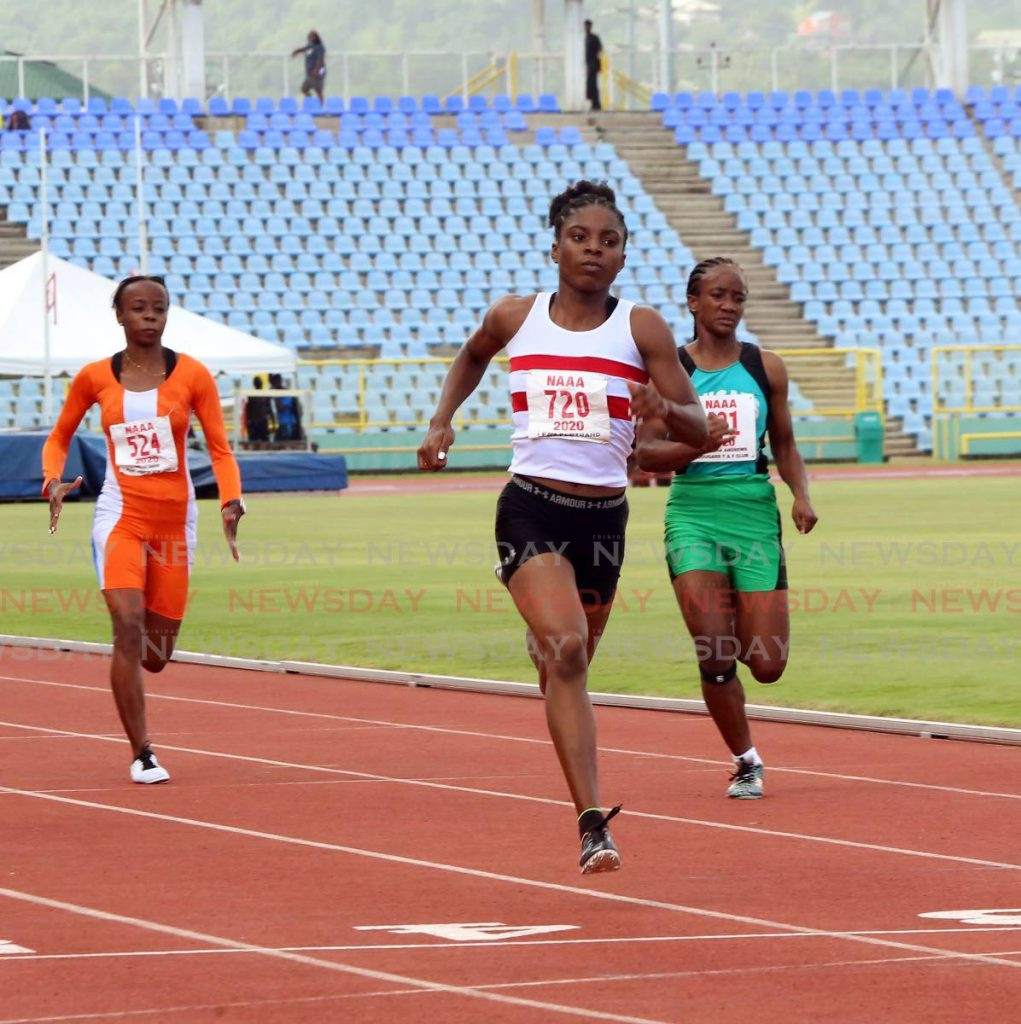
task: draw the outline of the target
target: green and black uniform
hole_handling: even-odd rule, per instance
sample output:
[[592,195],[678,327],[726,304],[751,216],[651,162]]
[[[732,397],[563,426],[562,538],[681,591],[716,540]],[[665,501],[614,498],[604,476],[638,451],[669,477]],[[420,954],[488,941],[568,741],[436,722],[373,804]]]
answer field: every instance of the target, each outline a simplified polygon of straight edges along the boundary
[[738,361],[722,369],[708,371],[697,368],[685,348],[679,348],[679,356],[707,413],[727,414],[735,428],[743,428],[731,444],[696,459],[675,474],[665,512],[665,550],[671,578],[693,569],[725,573],[735,591],[749,592],[787,589],[786,570],[781,540],[780,515],[764,452],[770,388],[757,345],[742,342]]

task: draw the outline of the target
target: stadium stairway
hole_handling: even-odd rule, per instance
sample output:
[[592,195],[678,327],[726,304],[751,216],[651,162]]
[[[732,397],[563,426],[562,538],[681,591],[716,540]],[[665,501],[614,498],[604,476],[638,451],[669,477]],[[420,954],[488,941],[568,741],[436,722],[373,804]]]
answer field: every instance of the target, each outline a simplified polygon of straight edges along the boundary
[[[659,114],[607,112],[588,116],[589,126],[595,130],[598,140],[612,144],[687,246],[700,259],[723,254],[735,259],[746,272],[751,296],[746,322],[765,347],[794,349],[831,348],[833,342],[820,336],[813,323],[803,318],[800,304],[791,300],[789,287],[777,281],[775,268],[765,265],[761,251],[751,244],[750,234],[738,228],[735,215],[725,211],[722,197],[713,194],[710,182],[699,173],[698,164],[685,158],[685,152],[662,127]],[[836,367],[832,358],[804,356],[790,370],[805,397],[822,406],[853,406],[854,370]],[[903,432],[901,418],[889,416],[885,417],[885,451],[888,456],[921,455],[914,437]]]
[[1017,184],[1010,189],[1016,204],[1021,208],[1021,177],[1016,178],[1008,168],[1002,155],[997,150],[992,141],[984,133],[981,122],[977,120],[972,112],[974,108],[965,107],[966,111],[975,125],[977,138],[979,139],[993,166],[1004,182],[1011,186],[1016,180]]
[[6,218],[6,207],[0,207],[0,270],[30,255],[39,250],[39,242],[27,238],[27,228],[26,224],[10,222]]

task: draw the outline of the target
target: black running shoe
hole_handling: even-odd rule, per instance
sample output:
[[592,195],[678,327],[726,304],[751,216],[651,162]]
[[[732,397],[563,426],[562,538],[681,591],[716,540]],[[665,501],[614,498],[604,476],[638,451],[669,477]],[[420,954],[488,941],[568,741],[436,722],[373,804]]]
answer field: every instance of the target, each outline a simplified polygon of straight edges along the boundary
[[618,805],[612,809],[596,823],[582,834],[581,843],[580,869],[582,874],[605,872],[618,870],[621,865],[621,857],[607,829],[607,824],[622,808]]

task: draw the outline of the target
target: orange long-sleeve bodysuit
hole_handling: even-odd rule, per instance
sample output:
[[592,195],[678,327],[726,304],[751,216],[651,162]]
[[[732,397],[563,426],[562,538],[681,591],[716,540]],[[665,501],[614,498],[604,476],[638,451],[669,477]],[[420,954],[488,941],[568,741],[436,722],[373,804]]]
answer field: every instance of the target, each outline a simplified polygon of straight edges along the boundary
[[179,355],[171,372],[159,387],[143,392],[127,391],[116,378],[110,358],[88,364],[74,377],[61,413],[43,449],[44,491],[50,481],[60,479],[73,434],[88,409],[98,402],[108,450],[106,477],[96,505],[92,535],[94,561],[101,589],[135,588],[144,590],[147,609],[173,619],[182,619],[187,602],[188,575],[195,549],[197,513],[194,489],[187,466],[186,441],[191,416],[194,411],[203,429],[222,503],[241,497],[240,473],[227,439],[218,393],[211,374],[201,363],[186,355]]

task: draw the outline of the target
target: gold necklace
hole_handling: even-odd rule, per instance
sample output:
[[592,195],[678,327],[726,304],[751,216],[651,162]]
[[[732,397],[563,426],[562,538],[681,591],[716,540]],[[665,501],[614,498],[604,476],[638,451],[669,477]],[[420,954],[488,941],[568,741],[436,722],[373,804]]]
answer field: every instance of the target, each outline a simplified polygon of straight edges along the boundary
[[123,354],[126,361],[132,366],[138,369],[142,372],[150,376],[157,377],[166,377],[166,372],[165,368],[159,372],[149,370],[141,365],[131,358],[126,349],[125,349]]

